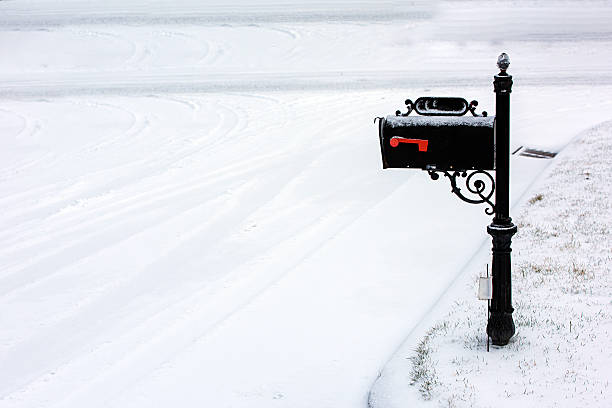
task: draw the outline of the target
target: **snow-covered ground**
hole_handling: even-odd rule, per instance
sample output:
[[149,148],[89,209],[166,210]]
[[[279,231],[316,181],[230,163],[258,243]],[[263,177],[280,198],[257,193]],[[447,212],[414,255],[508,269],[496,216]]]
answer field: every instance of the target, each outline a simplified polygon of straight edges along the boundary
[[[559,151],[578,133],[612,116],[612,27],[612,8],[608,2],[407,2],[341,1],[310,3],[295,1],[176,1],[22,1],[0,1],[0,328],[0,406],[84,406],[353,407],[366,405],[369,389],[390,355],[424,316],[482,244],[489,219],[481,209],[461,203],[449,193],[449,186],[416,171],[382,171],[374,117],[396,111],[406,97],[455,95],[478,100],[482,109],[493,112],[492,78],[498,53],[508,51],[515,82],[512,98],[512,144]],[[550,161],[513,157],[513,195],[515,203]]]

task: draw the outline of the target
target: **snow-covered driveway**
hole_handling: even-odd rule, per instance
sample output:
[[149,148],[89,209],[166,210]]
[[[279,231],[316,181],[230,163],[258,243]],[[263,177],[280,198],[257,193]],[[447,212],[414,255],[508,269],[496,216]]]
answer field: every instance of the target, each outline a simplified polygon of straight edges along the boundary
[[[458,202],[444,181],[433,182],[419,171],[381,171],[375,117],[396,111],[406,97],[455,95],[478,100],[481,108],[494,113],[492,85],[496,57],[502,50],[510,53],[515,84],[512,100],[512,145],[558,150],[580,131],[612,116],[612,8],[608,2],[493,2],[407,3],[339,0],[312,4],[293,1],[176,2],[110,1],[92,5],[85,1],[0,1],[0,397],[1,407],[63,406],[365,407],[368,390],[384,363],[483,242],[488,218],[481,209]],[[518,157],[513,160],[513,196],[517,199],[548,162]]]

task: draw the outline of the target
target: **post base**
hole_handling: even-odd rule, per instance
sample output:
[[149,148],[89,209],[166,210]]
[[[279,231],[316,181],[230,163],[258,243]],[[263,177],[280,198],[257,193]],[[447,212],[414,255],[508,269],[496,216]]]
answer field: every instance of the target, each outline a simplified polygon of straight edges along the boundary
[[491,338],[493,345],[503,346],[507,345],[510,339],[515,333],[515,326],[512,315],[514,310],[512,306],[511,285],[511,243],[512,237],[517,231],[517,227],[513,225],[510,219],[506,218],[503,223],[498,224],[494,221],[487,229],[488,233],[492,236],[493,245],[492,252],[492,275],[493,293],[491,301],[490,316],[487,326],[487,333]]
[[515,325],[512,316],[512,312],[500,312],[496,313],[492,313],[487,324],[487,335],[491,338],[492,344],[499,346],[503,346],[507,345],[510,339],[515,333]]

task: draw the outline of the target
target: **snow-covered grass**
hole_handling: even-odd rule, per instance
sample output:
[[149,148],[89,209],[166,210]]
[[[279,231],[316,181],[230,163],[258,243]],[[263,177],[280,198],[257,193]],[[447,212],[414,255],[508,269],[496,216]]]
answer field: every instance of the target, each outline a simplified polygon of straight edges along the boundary
[[[610,335],[612,331],[612,179],[612,123],[608,122],[585,133],[559,156],[547,175],[541,179],[515,219],[520,230],[513,241],[513,288],[514,316],[517,332],[506,347],[493,347],[486,353],[485,308],[472,294],[479,274],[474,275],[447,315],[432,326],[404,361],[405,387],[419,393],[423,401],[431,401],[435,406],[458,407],[522,406],[527,407],[559,406],[576,407],[607,407],[612,399],[612,351],[610,347]],[[380,404],[375,392],[370,403],[377,408],[399,405],[401,401]],[[395,359],[406,357],[401,352]]]

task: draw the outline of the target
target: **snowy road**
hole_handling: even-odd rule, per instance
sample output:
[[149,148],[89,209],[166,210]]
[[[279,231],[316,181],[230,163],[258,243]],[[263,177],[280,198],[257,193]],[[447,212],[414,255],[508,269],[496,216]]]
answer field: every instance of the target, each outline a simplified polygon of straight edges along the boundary
[[[0,1],[0,232],[0,407],[62,406],[365,407],[369,388],[387,359],[481,245],[489,219],[482,210],[456,201],[442,181],[435,183],[419,172],[382,171],[374,117],[396,111],[407,96],[452,95],[479,100],[481,108],[494,112],[491,81],[498,53],[509,52],[516,83],[512,97],[513,145],[559,150],[580,131],[612,117],[612,27],[612,8],[608,2],[521,2],[511,7],[501,3],[459,2],[409,5],[374,1],[303,4],[290,0],[222,3],[113,1],[93,6],[82,1]],[[549,162],[518,157],[513,159],[513,196],[516,200]]]

